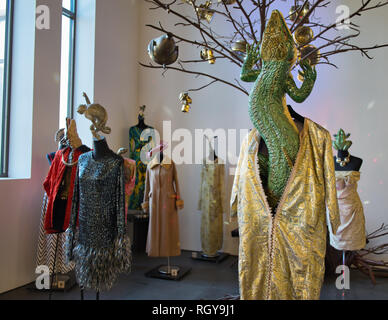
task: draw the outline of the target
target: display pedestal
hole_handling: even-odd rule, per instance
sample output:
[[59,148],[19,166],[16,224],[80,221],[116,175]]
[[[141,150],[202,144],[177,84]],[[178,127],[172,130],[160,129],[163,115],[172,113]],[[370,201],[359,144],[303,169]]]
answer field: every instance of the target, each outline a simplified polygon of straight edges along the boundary
[[[60,292],[66,292],[70,290],[76,285],[76,281],[74,272],[70,272],[66,274],[58,274],[54,275],[54,279],[52,284],[51,291]],[[40,290],[36,288],[36,286],[35,282],[30,284],[27,288],[30,290],[35,290],[43,292],[50,292],[50,289],[42,289]]]
[[191,270],[191,268],[187,267],[176,267],[172,266],[170,267],[171,273],[163,273],[159,271],[167,266],[163,265],[160,265],[155,268],[145,273],[146,278],[147,277],[156,278],[167,280],[174,280],[178,281],[184,278]]
[[230,256],[226,253],[220,253],[216,256],[214,257],[210,257],[205,255],[204,256],[202,252],[198,252],[194,251],[193,253],[192,251],[192,259],[197,260],[206,261],[216,263],[220,263]]

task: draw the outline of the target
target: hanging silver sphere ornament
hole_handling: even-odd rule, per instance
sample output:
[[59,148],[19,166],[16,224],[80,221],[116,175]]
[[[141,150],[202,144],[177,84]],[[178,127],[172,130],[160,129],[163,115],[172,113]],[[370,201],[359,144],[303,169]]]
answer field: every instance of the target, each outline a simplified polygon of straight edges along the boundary
[[179,47],[175,43],[172,34],[168,33],[170,34],[163,35],[158,38],[151,40],[148,47],[148,53],[151,59],[156,63],[162,65],[169,65],[174,63],[178,59],[179,51]]

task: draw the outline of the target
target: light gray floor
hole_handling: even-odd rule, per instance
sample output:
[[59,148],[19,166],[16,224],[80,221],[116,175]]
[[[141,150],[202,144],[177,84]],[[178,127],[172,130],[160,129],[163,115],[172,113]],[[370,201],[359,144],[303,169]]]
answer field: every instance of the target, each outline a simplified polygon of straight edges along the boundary
[[[172,259],[173,264],[192,267],[192,272],[180,281],[171,281],[144,277],[144,273],[154,267],[166,262],[166,259],[159,259],[149,258],[145,255],[135,255],[133,261],[133,269],[131,274],[120,277],[116,285],[110,292],[101,294],[100,300],[198,300],[202,299],[209,300],[221,298],[227,295],[238,295],[237,257],[230,257],[220,264],[191,260],[191,252],[183,252],[182,256]],[[378,283],[375,287],[368,277],[357,271],[351,271],[350,291],[347,291],[344,299],[348,300],[359,299],[380,299],[388,300],[388,279],[378,278]],[[23,287],[0,295],[0,300],[48,300],[48,294]],[[329,300],[342,300],[341,292],[335,288],[335,277],[330,277],[325,280],[320,299]],[[72,300],[80,298],[79,291],[77,287],[66,293],[55,292],[52,300]],[[85,299],[95,299],[95,293],[86,291]]]

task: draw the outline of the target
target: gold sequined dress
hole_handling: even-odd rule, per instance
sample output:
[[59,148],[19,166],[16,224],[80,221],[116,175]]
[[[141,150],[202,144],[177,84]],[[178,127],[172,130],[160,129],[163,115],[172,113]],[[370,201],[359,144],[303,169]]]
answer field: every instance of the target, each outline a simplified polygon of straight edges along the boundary
[[336,181],[338,202],[339,206],[341,223],[336,234],[330,234],[330,242],[332,246],[338,250],[347,250],[352,251],[359,250],[365,247],[366,243],[365,218],[361,201],[357,191],[357,184],[360,179],[360,172],[354,171],[336,171]]
[[326,247],[327,223],[330,230],[336,232],[340,222],[336,194],[335,175],[330,132],[306,118],[300,136],[300,148],[289,180],[274,217],[271,213],[260,178],[258,164],[258,152],[260,137],[256,129],[252,130],[244,141],[241,149],[231,197],[231,216],[238,215],[240,239],[239,252],[239,279],[241,300],[268,299],[319,299],[324,273],[324,262]]
[[214,161],[204,158],[201,174],[201,181],[199,197],[198,208],[202,212],[201,225],[201,238],[202,250],[205,255],[211,256],[215,256],[222,247],[223,243],[223,223],[225,184],[225,166],[220,158],[218,158]]

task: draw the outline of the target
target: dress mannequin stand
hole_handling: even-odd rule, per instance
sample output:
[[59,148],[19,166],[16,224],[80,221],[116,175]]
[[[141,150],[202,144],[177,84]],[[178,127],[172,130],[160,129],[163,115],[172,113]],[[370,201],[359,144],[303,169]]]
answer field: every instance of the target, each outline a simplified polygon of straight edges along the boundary
[[[163,265],[158,268],[158,272],[161,274],[170,276],[175,277],[177,276],[180,270],[180,267],[178,266],[171,266],[170,261],[170,257],[167,257],[167,265]],[[159,154],[158,153],[160,163],[162,163],[164,156],[163,154],[164,148],[161,148],[161,150]]]
[[[93,157],[96,161],[97,160],[108,157],[122,158],[111,150],[109,148],[106,140],[105,137],[103,137],[99,139],[93,138]],[[81,300],[84,300],[84,288],[81,287],[80,292],[81,296]],[[96,290],[96,301],[100,300],[100,292]]]
[[[92,122],[90,129],[93,136],[93,150],[79,158],[78,166],[77,188],[75,192],[76,201],[72,208],[72,215],[70,225],[67,231],[67,260],[75,262],[75,266],[77,281],[80,287],[81,300],[84,300],[84,289],[90,289],[96,291],[96,300],[100,300],[100,291],[105,290],[110,290],[116,281],[119,274],[131,272],[131,258],[130,241],[126,233],[124,159],[110,149],[104,136],[99,135],[100,131],[109,135],[112,129],[106,126],[108,115],[104,107],[98,104],[92,104],[85,93],[83,94],[88,104],[79,106],[78,113],[84,114],[86,118]],[[79,232],[76,238],[77,227]]]
[[[165,249],[163,254],[159,250],[157,254],[152,253],[154,249],[151,244],[153,240],[149,238],[146,240],[149,241],[147,245],[147,252],[150,257],[167,257],[167,264],[160,265],[152,269],[145,273],[145,276],[153,278],[157,278],[167,280],[180,280],[186,275],[190,272],[191,268],[181,266],[173,265],[171,263],[171,256],[168,255],[167,252],[174,252],[174,250]],[[158,157],[158,161],[159,169],[154,170],[161,170],[162,166],[164,166],[163,161],[165,157],[163,152],[169,146],[165,143],[161,141],[161,144],[153,149],[147,154],[149,158]],[[157,215],[161,214],[161,218],[170,212],[168,211],[163,211],[149,212],[149,207],[144,205],[150,201],[145,197],[143,204],[143,208],[144,212],[148,212],[152,215],[153,214]],[[149,237],[152,227],[152,217],[150,217],[150,223],[149,228],[148,235]],[[177,197],[177,202],[179,202],[179,187],[175,185],[176,189]],[[146,187],[146,195],[148,192],[148,187]],[[157,162],[155,158],[151,161]],[[177,185],[177,180],[175,180],[175,184]],[[160,200],[160,203],[163,203],[163,200]],[[152,168],[147,170],[153,170]],[[147,171],[147,175],[150,173]],[[178,203],[177,206],[179,208]]]
[[[341,129],[337,135],[334,136],[338,139],[334,142],[334,148],[337,149],[337,154],[338,155],[334,156],[335,170],[337,172],[359,172],[363,162],[363,160],[357,157],[351,156],[348,150],[352,143],[346,140],[350,135],[350,134],[346,136],[342,129]],[[342,265],[345,266],[346,264],[346,250],[342,250]],[[345,297],[345,289],[342,290],[342,299],[346,298]]]

